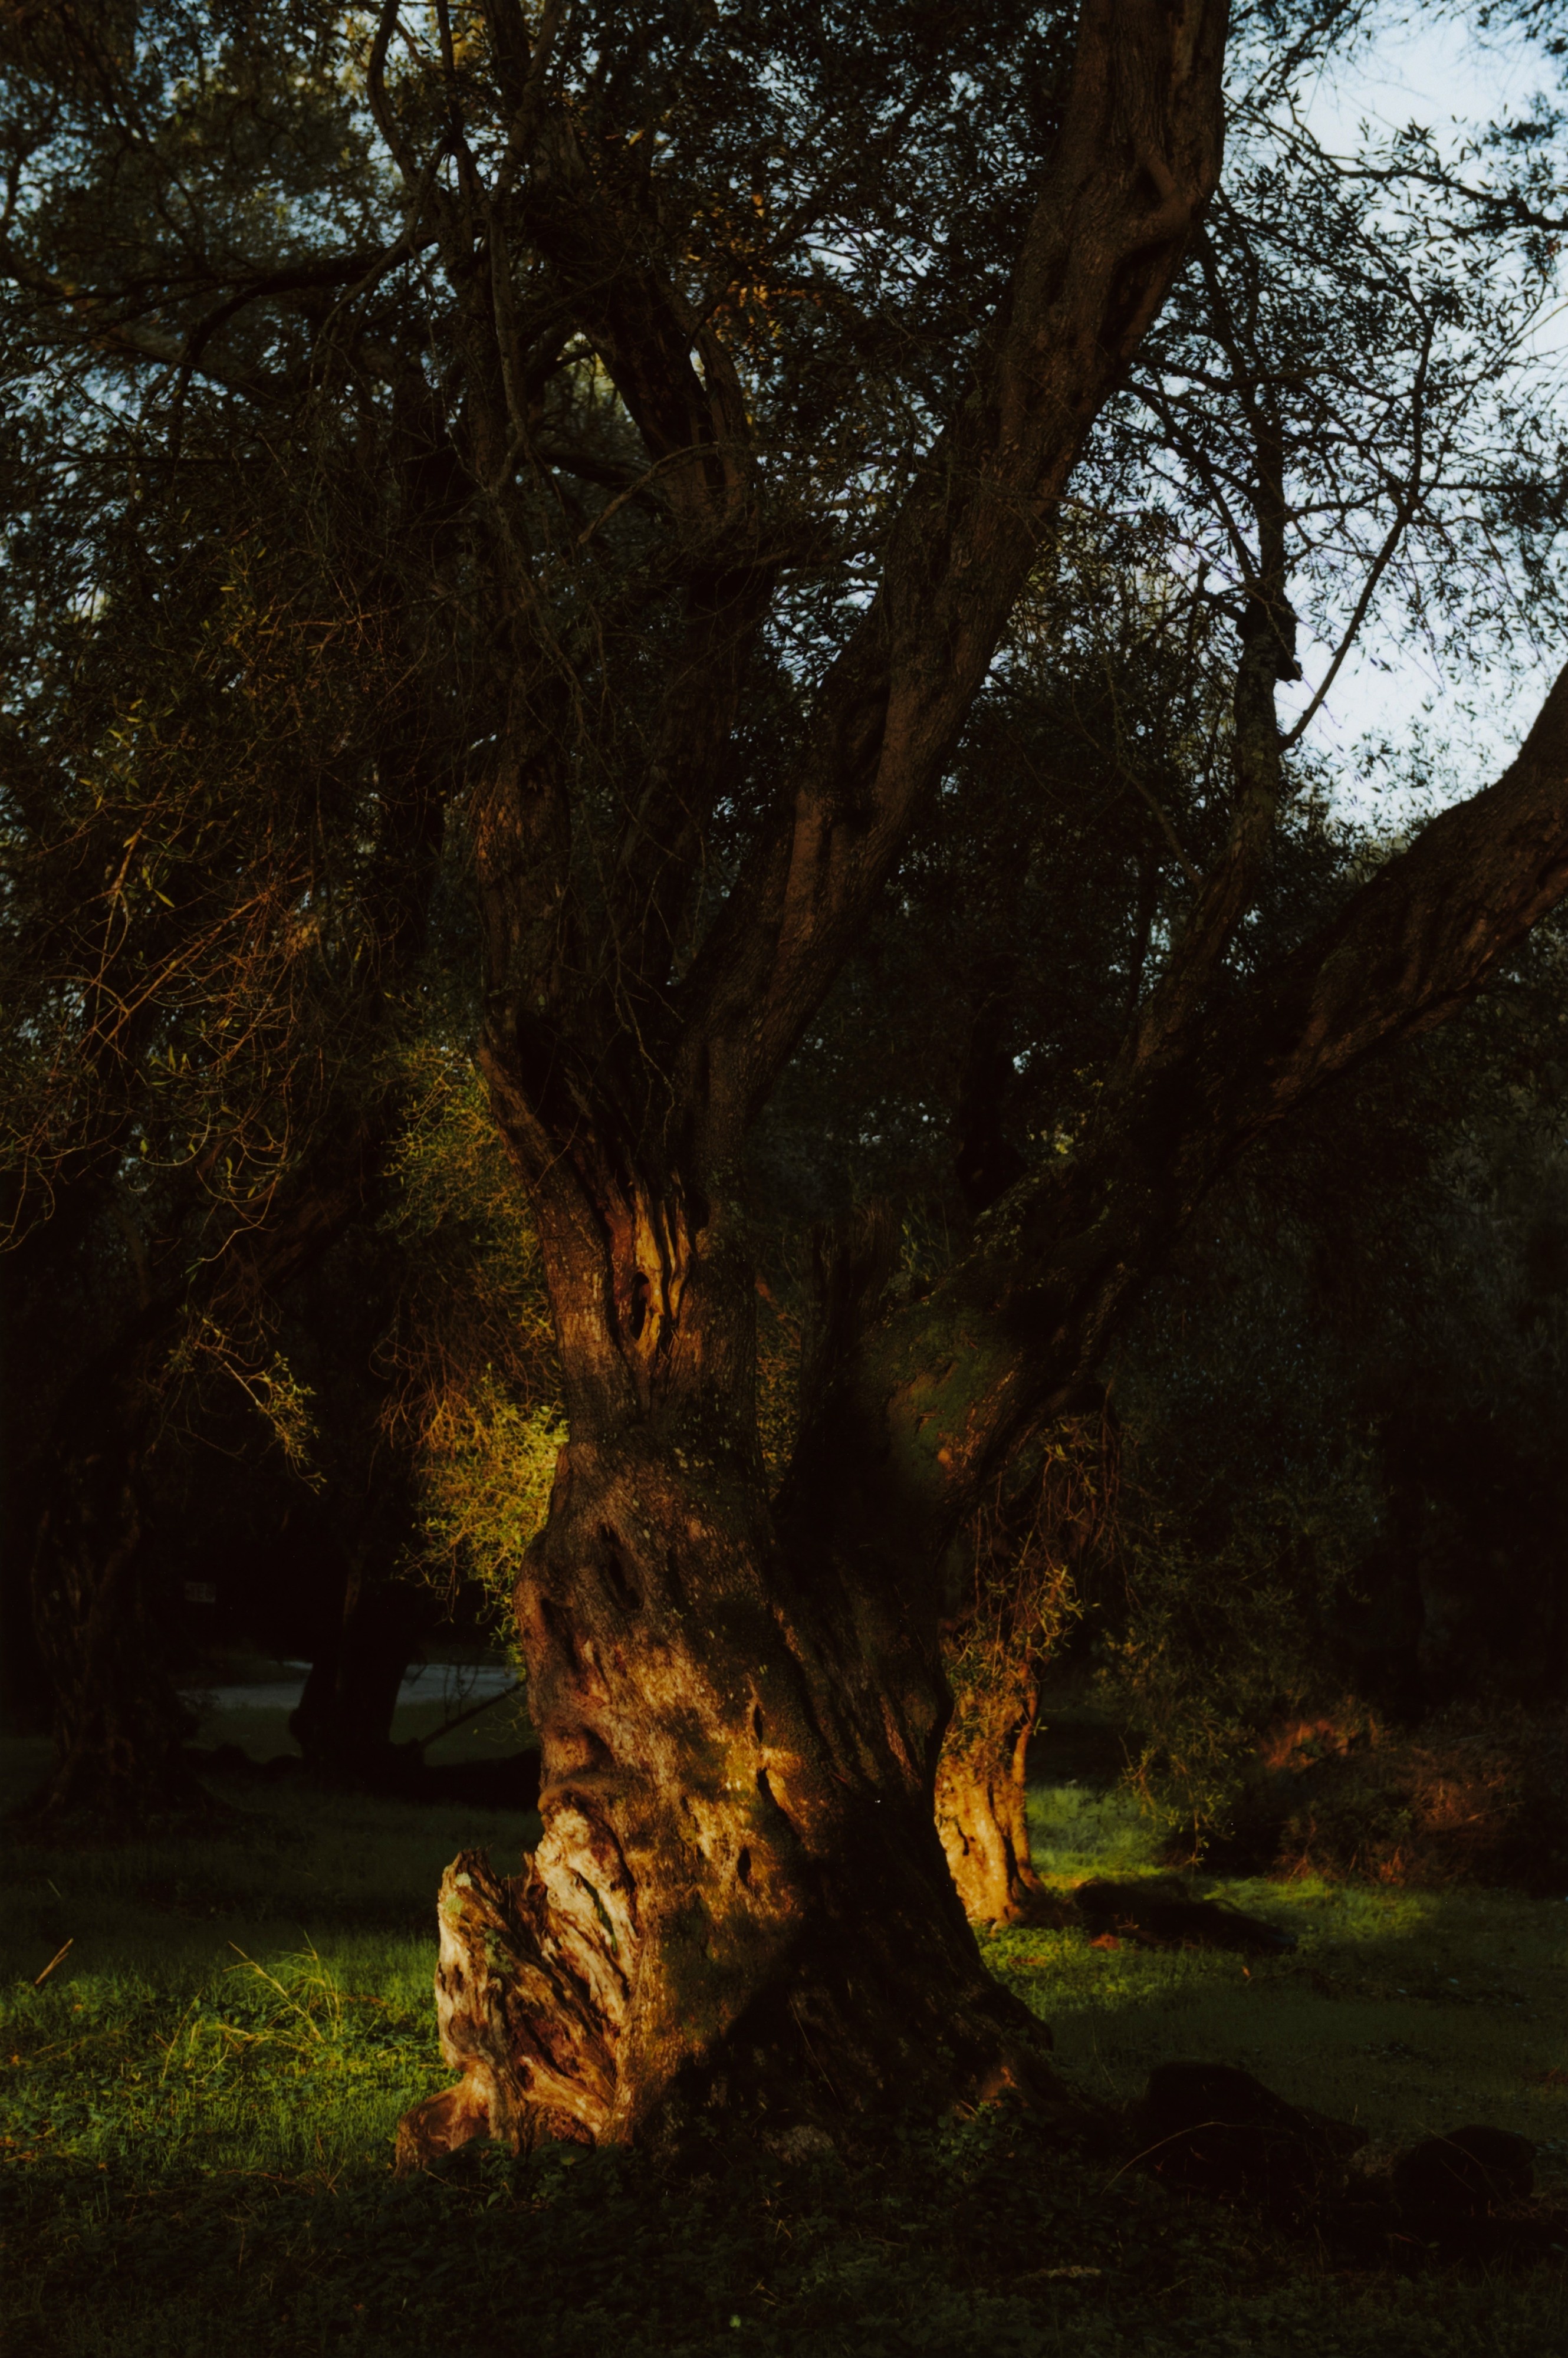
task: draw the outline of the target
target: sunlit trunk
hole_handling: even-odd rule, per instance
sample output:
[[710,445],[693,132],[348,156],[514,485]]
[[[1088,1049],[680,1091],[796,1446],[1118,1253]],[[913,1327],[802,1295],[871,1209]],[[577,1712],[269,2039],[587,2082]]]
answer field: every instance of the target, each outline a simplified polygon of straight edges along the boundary
[[1038,1720],[1042,1675],[1078,1610],[1078,1567],[1106,1527],[1115,1487],[1115,1445],[1111,1421],[1103,1408],[1098,1417],[1064,1420],[1028,1436],[1003,1468],[947,1558],[946,1667],[955,1702],[936,1779],[936,1817],[954,1881],[971,1922],[1001,1925],[1043,1918],[1053,1904],[1032,1863],[1027,1816],[1027,1751]]
[[[946,1701],[935,1621],[879,1595],[848,1563],[774,1528],[755,1441],[751,1357],[754,1281],[715,1212],[693,1233],[682,1207],[669,1203],[632,1228],[662,1239],[658,1265],[626,1274],[611,1220],[607,1263],[557,1268],[556,1297],[570,1390],[572,1444],[561,1455],[547,1527],[530,1552],[516,1597],[532,1714],[544,1750],[543,1839],[515,1880],[465,1855],[441,1889],[438,1997],[444,2050],[462,2082],[407,2117],[401,2144],[406,2163],[485,2132],[524,2145],[542,2134],[597,2144],[679,2132],[684,2124],[736,2108],[781,2138],[818,2123],[975,2096],[1012,2078],[1051,2086],[1041,2028],[986,1976],[935,1834],[932,1797]],[[605,1302],[631,1303],[631,1317],[603,1318]]]
[[1000,1682],[967,1694],[959,1682],[955,1713],[944,1744],[935,1782],[935,1818],[955,1886],[971,1923],[1003,1924],[1028,1920],[1046,1895],[1032,1863],[1026,1812],[1025,1756],[1038,1711],[1039,1685],[1029,1667],[1010,1667]]

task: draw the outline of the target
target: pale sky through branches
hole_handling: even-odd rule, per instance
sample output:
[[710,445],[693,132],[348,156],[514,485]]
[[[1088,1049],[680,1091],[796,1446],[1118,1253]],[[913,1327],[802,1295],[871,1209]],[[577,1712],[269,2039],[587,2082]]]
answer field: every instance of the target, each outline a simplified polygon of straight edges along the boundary
[[[1557,92],[1562,69],[1514,31],[1482,38],[1465,22],[1417,10],[1392,26],[1349,65],[1322,75],[1306,113],[1307,126],[1326,147],[1346,156],[1364,145],[1360,126],[1392,135],[1415,123],[1431,134],[1447,159],[1488,123],[1520,118],[1539,94]],[[1456,765],[1442,798],[1470,792],[1498,772],[1518,746],[1568,650],[1543,646],[1533,663],[1508,668],[1446,659],[1408,639],[1395,644],[1374,638],[1343,669],[1311,731],[1313,741],[1340,763],[1360,741],[1377,735],[1408,740],[1418,731],[1450,743]],[[1538,336],[1536,349],[1561,367],[1568,406],[1568,310],[1553,308]],[[1281,693],[1281,716],[1300,708],[1327,662],[1325,652],[1303,636],[1306,683]],[[1395,815],[1380,796],[1368,798],[1367,816],[1378,807],[1385,821]],[[1347,798],[1360,806],[1361,796],[1347,786]],[[1472,178],[1485,177],[1485,164],[1472,168]]]

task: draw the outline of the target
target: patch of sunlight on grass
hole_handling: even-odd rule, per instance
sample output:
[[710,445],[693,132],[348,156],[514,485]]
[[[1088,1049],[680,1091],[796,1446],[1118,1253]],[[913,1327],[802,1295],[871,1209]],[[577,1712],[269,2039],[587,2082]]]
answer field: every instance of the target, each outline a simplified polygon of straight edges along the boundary
[[354,1961],[379,1984],[373,1992],[352,1987],[347,1959],[330,1964],[310,1952],[258,1962],[232,1956],[178,2008],[163,1987],[133,1974],[93,1974],[57,1989],[27,1990],[5,2005],[0,2029],[11,2060],[5,2107],[11,2158],[88,2167],[135,2167],[161,2179],[193,2170],[283,2171],[330,2168],[387,2146],[401,2111],[446,2077],[438,2054],[429,1996],[429,1955],[406,1943],[386,1943]]
[[[1095,1947],[1082,1931],[1008,1931],[987,1942],[990,1966],[1053,2025],[1064,2069],[1106,2097],[1135,2096],[1153,2064],[1180,2057],[1227,2061],[1248,2069],[1287,2097],[1365,2125],[1377,2142],[1396,2144],[1476,2121],[1518,2130],[1538,2142],[1544,2182],[1568,2176],[1568,1904],[1473,1888],[1423,1892],[1196,1877],[1194,1888],[1249,1910],[1297,1938],[1293,1953],[1262,1960],[1216,1951]],[[1078,1854],[1074,1864],[1091,1873],[1098,1864]]]
[[[120,2162],[159,2175],[195,2168],[283,2171],[387,2156],[399,2113],[449,2077],[438,2055],[430,1988],[436,1952],[435,1898],[442,1867],[460,1847],[488,1846],[500,1865],[514,1866],[537,1820],[449,1807],[422,1810],[362,1797],[227,1787],[228,1819],[210,1834],[155,1836],[117,1847],[16,1845],[8,1860],[8,1900],[0,1923],[0,2051],[6,2057],[3,2152],[91,2169]],[[34,1982],[68,1942],[70,1949],[39,1987]]]
[[1037,1869],[1044,1878],[1070,1884],[1093,1876],[1154,1871],[1158,1830],[1132,1796],[1118,1787],[1104,1790],[1092,1783],[1032,1784],[1027,1803],[1033,1856]]

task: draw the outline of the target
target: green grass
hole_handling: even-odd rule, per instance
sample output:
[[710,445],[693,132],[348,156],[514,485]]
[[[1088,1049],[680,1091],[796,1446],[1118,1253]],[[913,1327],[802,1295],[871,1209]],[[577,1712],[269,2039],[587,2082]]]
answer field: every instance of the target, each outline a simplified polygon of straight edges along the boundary
[[[337,2350],[598,2358],[753,2350],[795,2358],[956,2353],[1288,2358],[1512,2358],[1568,2347],[1568,2299],[1561,2275],[1351,2277],[1236,2215],[1054,2152],[1015,2115],[914,2125],[876,2168],[785,2169],[760,2154],[716,2149],[712,2168],[676,2179],[616,2154],[519,2163],[487,2148],[407,2183],[390,2176],[391,2135],[402,2109],[444,2082],[430,2008],[434,1889],[444,1860],[475,1841],[514,1857],[529,1822],[240,1786],[222,1836],[109,1850],[14,1850],[0,1933],[0,2090],[8,2348],[74,2358],[200,2358]],[[1082,1934],[1006,1933],[988,1945],[991,1965],[1054,2024],[1064,2067],[1103,2094],[1131,2094],[1161,2057],[1203,2054],[1244,2062],[1287,2094],[1362,2119],[1379,2139],[1478,2118],[1521,2128],[1568,2160],[1568,2094],[1541,2075],[1568,2060],[1568,1907],[1484,1893],[1414,1897],[1300,1887],[1241,1887],[1238,1898],[1300,1932],[1300,1952],[1279,1963],[1091,1948]],[[1078,1789],[1035,1795],[1040,1852],[1056,1874],[1148,1871],[1144,1831],[1125,1805]],[[13,1789],[39,1761],[13,1744],[3,1764]],[[32,1981],[68,1938],[72,1947],[40,1988]]]
[[[1052,2022],[1063,2067],[1079,2082],[1109,2098],[1136,2095],[1154,2063],[1176,2055],[1239,2064],[1292,2099],[1365,2126],[1377,2142],[1405,2145],[1433,2131],[1482,2121],[1519,2131],[1539,2143],[1543,2183],[1568,2173],[1568,1902],[1472,1888],[1428,1892],[1195,1877],[1194,1890],[1240,1906],[1297,1937],[1295,1952],[1271,1961],[1204,1951],[1100,1950],[1076,1933],[1007,1932],[988,1944],[992,1968]],[[1153,1873],[1147,1823],[1125,1796],[1062,1788],[1032,1795],[1032,1839],[1044,1871],[1067,1884],[1096,1873]]]

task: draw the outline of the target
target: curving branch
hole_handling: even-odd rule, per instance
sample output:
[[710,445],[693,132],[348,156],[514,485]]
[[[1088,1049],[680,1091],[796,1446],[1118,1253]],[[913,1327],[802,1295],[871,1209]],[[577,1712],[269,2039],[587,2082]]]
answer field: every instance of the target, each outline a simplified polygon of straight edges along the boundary
[[679,1098],[707,1161],[728,1160],[829,986],[935,784],[997,647],[1083,439],[1166,293],[1218,174],[1222,140],[1220,69],[1227,18],[1222,0],[1188,0],[1169,13],[1142,0],[1087,0],[1061,133],[1007,294],[979,352],[969,391],[927,455],[890,535],[879,593],[820,691],[803,763],[686,982]]

